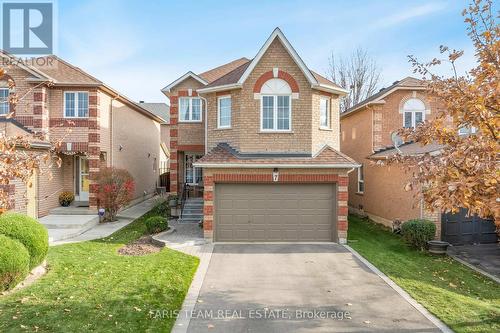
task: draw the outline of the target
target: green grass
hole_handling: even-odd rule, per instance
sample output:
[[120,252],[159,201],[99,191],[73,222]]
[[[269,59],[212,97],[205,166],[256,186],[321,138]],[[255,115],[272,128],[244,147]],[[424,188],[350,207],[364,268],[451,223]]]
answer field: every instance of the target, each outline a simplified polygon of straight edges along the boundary
[[144,221],[147,217],[156,215],[155,208],[123,229],[106,238],[100,240],[50,247],[48,255],[49,272],[34,284],[11,295],[0,297],[0,332],[76,332],[83,331],[106,332],[169,332],[176,318],[155,319],[150,311],[169,311],[178,310],[181,306],[199,262],[197,258],[166,248],[157,253],[134,257],[117,255],[117,250],[122,246],[142,236],[146,231]]
[[349,216],[348,244],[388,276],[420,303],[456,332],[500,332],[500,287],[496,282],[481,275],[448,257],[436,256],[410,249],[399,236],[393,234],[386,229],[369,221],[353,216]]

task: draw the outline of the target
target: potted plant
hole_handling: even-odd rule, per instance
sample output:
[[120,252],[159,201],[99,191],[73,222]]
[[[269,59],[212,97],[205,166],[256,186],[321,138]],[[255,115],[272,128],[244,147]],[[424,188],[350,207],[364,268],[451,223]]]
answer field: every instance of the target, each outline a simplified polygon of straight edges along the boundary
[[70,206],[71,202],[72,203],[75,198],[74,194],[73,193],[68,191],[63,191],[59,196],[59,202],[61,206],[66,207]]
[[437,240],[431,240],[427,242],[428,246],[428,250],[430,253],[437,254],[446,254],[447,248],[450,244],[448,242]]
[[172,209],[173,208],[177,207],[178,203],[178,196],[175,194],[171,194],[169,197],[169,205]]

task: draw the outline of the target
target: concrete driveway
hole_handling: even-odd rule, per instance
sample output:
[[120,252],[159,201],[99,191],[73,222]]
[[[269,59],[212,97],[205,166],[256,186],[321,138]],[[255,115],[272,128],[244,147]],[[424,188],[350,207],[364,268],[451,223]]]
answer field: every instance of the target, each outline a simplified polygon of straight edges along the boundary
[[433,324],[342,246],[335,244],[304,245],[300,244],[232,245],[216,245],[187,332],[440,332]]

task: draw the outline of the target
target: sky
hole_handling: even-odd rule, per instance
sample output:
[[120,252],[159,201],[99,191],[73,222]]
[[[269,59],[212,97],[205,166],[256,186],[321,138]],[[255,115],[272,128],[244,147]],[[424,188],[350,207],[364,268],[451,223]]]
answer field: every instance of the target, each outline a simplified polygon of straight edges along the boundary
[[330,55],[346,56],[359,47],[365,49],[381,68],[381,88],[413,73],[406,56],[411,55],[427,61],[439,55],[438,49],[441,44],[466,51],[458,67],[463,71],[474,66],[473,47],[467,35],[461,12],[468,2],[460,0],[338,1],[259,1],[215,0],[211,1],[83,0],[57,0],[58,26],[56,54],[74,65],[78,66],[120,92],[136,101],[157,102],[169,102],[161,92],[162,88],[190,70],[199,73],[241,57],[253,58],[275,27],[279,27],[308,66],[319,73],[326,74]]

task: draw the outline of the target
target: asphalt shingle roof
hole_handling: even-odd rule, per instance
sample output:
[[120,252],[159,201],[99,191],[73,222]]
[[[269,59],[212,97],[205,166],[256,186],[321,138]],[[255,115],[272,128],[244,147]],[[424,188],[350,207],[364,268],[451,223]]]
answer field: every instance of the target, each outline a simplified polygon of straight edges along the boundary
[[164,120],[165,123],[168,124],[170,123],[170,106],[165,103],[151,103],[139,102],[138,105],[144,109],[157,116]]

